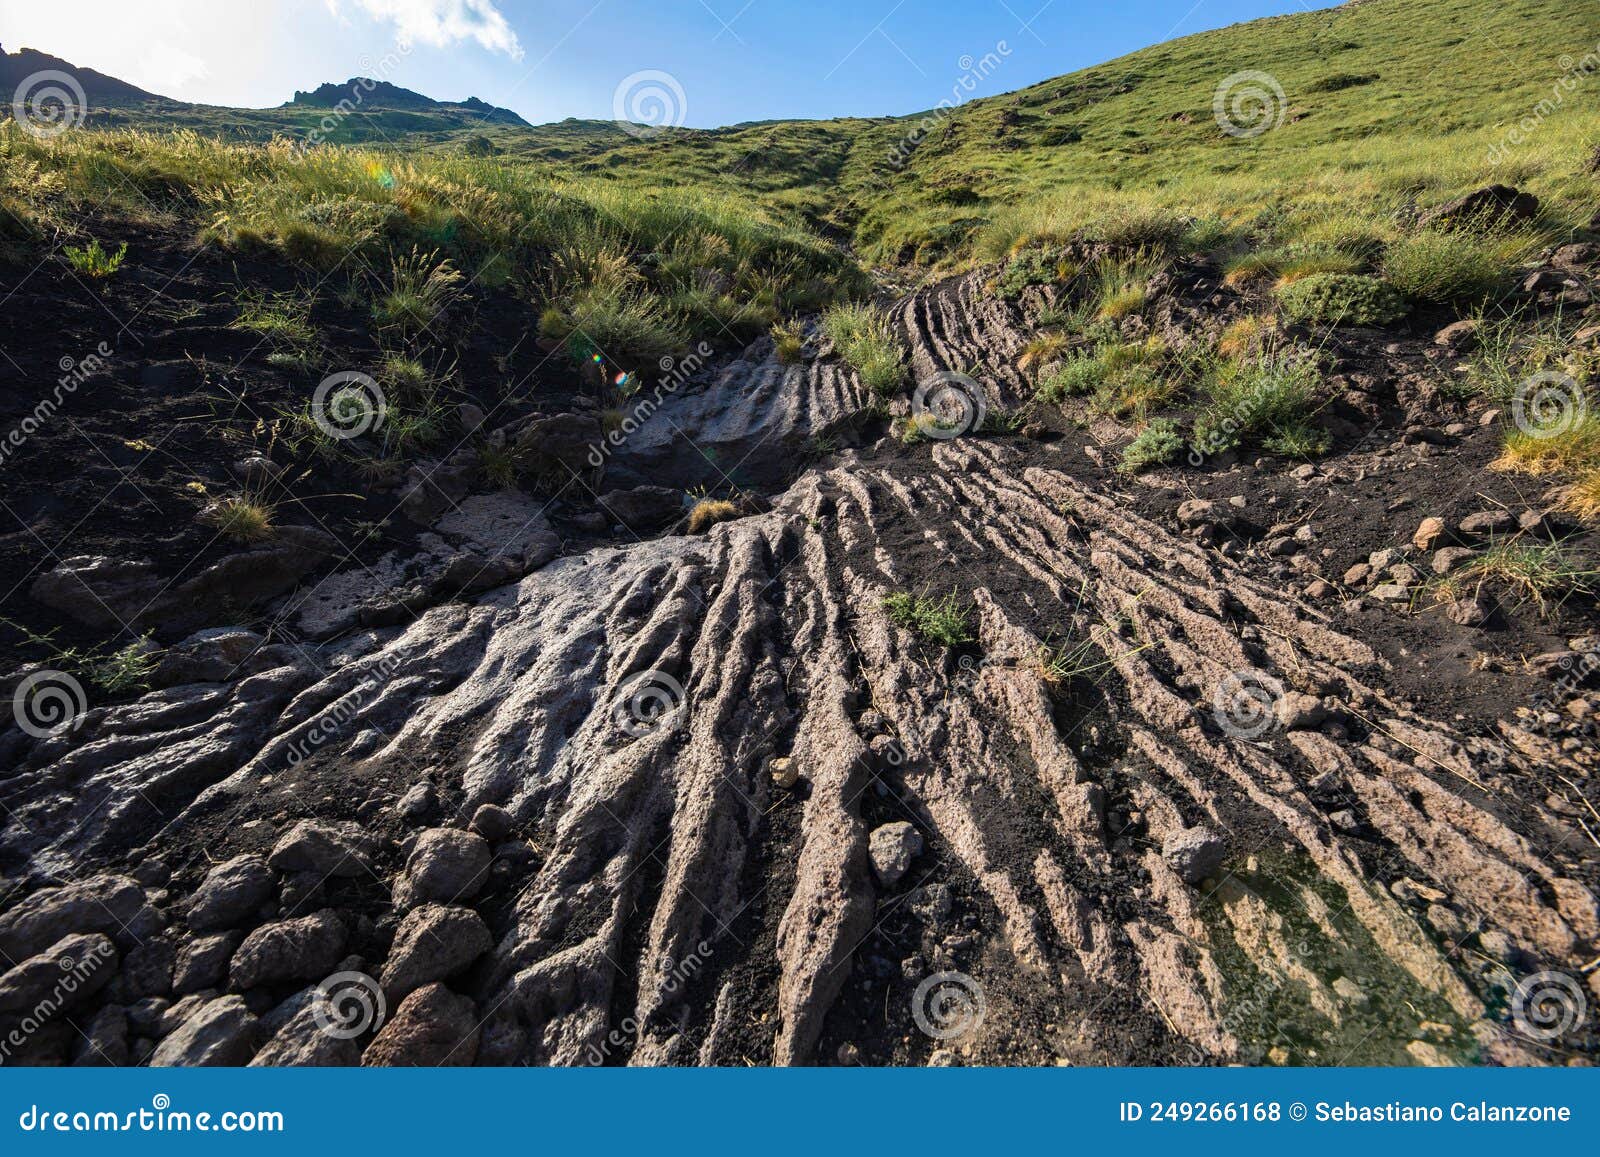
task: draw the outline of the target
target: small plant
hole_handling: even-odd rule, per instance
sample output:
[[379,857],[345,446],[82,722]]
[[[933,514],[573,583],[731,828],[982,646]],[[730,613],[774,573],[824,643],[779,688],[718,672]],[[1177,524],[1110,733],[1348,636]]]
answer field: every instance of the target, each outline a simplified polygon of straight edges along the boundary
[[1388,325],[1404,316],[1408,309],[1404,296],[1380,279],[1358,274],[1334,273],[1316,273],[1281,286],[1277,291],[1278,300],[1286,316],[1295,321],[1334,325],[1364,326],[1368,327]]
[[1239,359],[1260,354],[1272,340],[1276,330],[1276,320],[1268,316],[1250,315],[1235,320],[1226,327],[1218,339],[1215,349],[1217,355],[1229,359]]
[[968,610],[953,590],[944,600],[938,600],[927,596],[898,592],[889,595],[882,601],[891,621],[925,640],[951,646],[973,641],[968,616]]
[[62,648],[55,643],[53,631],[40,636],[22,624],[1,618],[0,624],[19,632],[30,645],[44,649],[50,666],[92,683],[109,694],[116,695],[145,690],[164,653],[149,637],[142,637],[123,647],[114,649],[102,646],[87,648]]
[[1193,445],[1202,454],[1219,454],[1245,443],[1257,444],[1281,453],[1314,451],[1326,445],[1326,434],[1310,423],[1319,406],[1324,383],[1314,353],[1298,346],[1272,346],[1259,355],[1240,361],[1220,363],[1210,371],[1208,385],[1209,403],[1194,420]]
[[1146,304],[1149,282],[1163,267],[1163,262],[1157,255],[1147,250],[1142,249],[1124,258],[1102,260],[1095,268],[1097,315],[1103,321],[1117,321],[1141,311]]
[[267,356],[269,363],[295,369],[308,369],[320,359],[320,338],[310,319],[311,300],[308,294],[276,293],[247,290],[238,299],[238,315],[230,327],[257,334],[272,347]]
[[1461,392],[1483,395],[1502,402],[1511,399],[1530,375],[1544,371],[1566,373],[1581,381],[1591,374],[1574,345],[1575,327],[1558,311],[1553,314],[1527,313],[1520,309],[1502,315],[1480,318],[1474,335],[1477,345],[1468,364],[1469,387]]
[[1038,400],[1053,403],[1059,403],[1070,397],[1091,393],[1102,383],[1106,375],[1105,367],[1099,357],[1091,352],[1080,352],[1073,355],[1040,379],[1035,395]]
[[905,351],[883,318],[867,304],[841,304],[823,314],[822,327],[842,358],[856,370],[863,383],[872,393],[882,396],[893,392],[903,380]]
[[145,637],[89,663],[89,677],[109,694],[117,695],[146,689],[160,661],[163,652]]
[[1176,422],[1169,419],[1155,419],[1124,450],[1118,468],[1119,472],[1126,474],[1135,474],[1154,466],[1170,464],[1183,452],[1185,442]]
[[687,527],[688,533],[696,535],[704,534],[717,524],[737,517],[739,512],[737,507],[732,501],[702,498],[690,510]]
[[1067,335],[1057,332],[1047,332],[1036,335],[1024,349],[1019,358],[1019,368],[1026,371],[1035,366],[1045,365],[1058,360],[1069,348],[1071,340]]
[[94,280],[102,280],[116,273],[126,257],[128,246],[125,242],[113,253],[104,249],[98,239],[91,239],[88,245],[80,247],[69,246],[62,250],[68,262],[75,271]]
[[1433,589],[1441,600],[1455,601],[1476,593],[1488,583],[1512,590],[1523,602],[1533,602],[1541,616],[1547,618],[1571,596],[1594,594],[1600,572],[1577,564],[1563,543],[1535,543],[1507,542],[1492,548],[1436,582]]
[[1600,468],[1600,415],[1585,412],[1561,417],[1548,427],[1532,426],[1528,429],[1517,428],[1507,431],[1500,456],[1491,465],[1494,469],[1527,474],[1572,473]]
[[1386,251],[1384,265],[1388,280],[1410,299],[1428,303],[1480,302],[1498,294],[1521,263],[1538,248],[1537,235],[1525,230],[1498,231],[1482,227],[1463,227],[1447,230],[1426,229],[1393,242]]
[[202,512],[203,520],[214,527],[225,537],[241,543],[253,543],[269,539],[274,531],[274,508],[257,496],[245,494],[216,500]]
[[1056,284],[1066,284],[1076,277],[1081,267],[1061,250],[1045,249],[1030,249],[1013,256],[994,283],[995,292],[1004,300],[1017,300],[1028,287]]
[[801,325],[797,322],[792,321],[773,325],[770,331],[774,344],[775,355],[781,364],[798,364],[802,359],[804,344],[804,334]]
[[393,328],[412,335],[431,329],[459,295],[462,276],[447,258],[441,258],[437,251],[424,254],[417,246],[407,256],[392,258],[390,287],[374,300],[372,308],[373,318],[380,328]]
[[486,444],[478,448],[478,463],[481,474],[488,483],[500,489],[510,489],[515,486],[521,463],[520,458],[514,447],[502,444]]
[[1234,258],[1225,265],[1224,282],[1235,288],[1257,280],[1272,279],[1281,288],[1307,277],[1319,274],[1354,274],[1363,272],[1368,264],[1361,256],[1333,246],[1323,245],[1293,244],[1278,247],[1256,250]]

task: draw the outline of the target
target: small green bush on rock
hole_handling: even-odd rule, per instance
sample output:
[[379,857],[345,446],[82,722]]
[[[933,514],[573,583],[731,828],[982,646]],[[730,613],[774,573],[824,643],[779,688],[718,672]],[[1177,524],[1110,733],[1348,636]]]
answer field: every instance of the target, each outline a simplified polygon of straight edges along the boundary
[[1394,288],[1378,278],[1356,274],[1322,273],[1310,275],[1286,285],[1277,292],[1284,314],[1295,321],[1360,326],[1380,326],[1389,324],[1404,316],[1408,308],[1404,297]]
[[1175,460],[1184,449],[1185,444],[1176,422],[1170,419],[1155,419],[1124,449],[1118,471],[1125,474],[1136,474],[1150,467],[1169,464]]

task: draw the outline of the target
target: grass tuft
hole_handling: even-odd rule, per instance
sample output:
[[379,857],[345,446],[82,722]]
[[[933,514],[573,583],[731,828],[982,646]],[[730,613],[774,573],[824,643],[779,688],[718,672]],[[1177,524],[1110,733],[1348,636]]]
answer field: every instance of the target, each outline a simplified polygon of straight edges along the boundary
[[968,609],[953,590],[943,600],[904,592],[891,593],[882,601],[892,622],[910,631],[921,639],[949,646],[959,645],[973,641],[970,626]]

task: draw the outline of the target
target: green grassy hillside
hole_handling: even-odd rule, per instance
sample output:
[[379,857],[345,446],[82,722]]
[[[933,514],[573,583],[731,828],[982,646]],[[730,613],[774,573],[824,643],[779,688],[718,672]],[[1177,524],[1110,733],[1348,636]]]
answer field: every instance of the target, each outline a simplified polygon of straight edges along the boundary
[[[1600,50],[1600,27],[1588,7],[1559,0],[1370,0],[1341,8],[1266,19],[1177,40],[1004,96],[973,101],[937,122],[898,170],[889,159],[922,118],[778,124],[624,144],[590,162],[596,170],[658,185],[716,182],[755,190],[848,232],[867,260],[935,262],[1003,252],[1021,238],[1066,233],[1133,199],[1239,226],[1267,213],[1347,207],[1349,200],[1429,199],[1492,179],[1526,183],[1561,204],[1579,201],[1593,186],[1577,179],[1578,164],[1600,140],[1600,71],[1582,72]],[[1278,126],[1253,137],[1229,136],[1218,126],[1212,102],[1228,77],[1251,70],[1268,73],[1284,97],[1270,111]],[[1540,123],[1523,144],[1500,150],[1519,121],[1533,115]]]

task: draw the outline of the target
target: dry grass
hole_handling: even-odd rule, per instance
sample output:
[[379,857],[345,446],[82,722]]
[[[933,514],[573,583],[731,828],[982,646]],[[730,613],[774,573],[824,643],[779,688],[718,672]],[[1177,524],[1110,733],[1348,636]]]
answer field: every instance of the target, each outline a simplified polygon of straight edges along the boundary
[[738,517],[738,508],[734,503],[724,500],[702,499],[691,509],[688,520],[688,533],[693,534],[703,534],[719,523]]
[[259,497],[246,494],[222,499],[215,502],[203,512],[203,519],[225,537],[240,543],[251,543],[263,541],[271,537],[275,530],[273,506]]
[[1493,469],[1535,475],[1558,473],[1576,474],[1600,467],[1600,416],[1585,414],[1564,428],[1535,429],[1531,430],[1515,429],[1507,433],[1500,457],[1491,464]]

